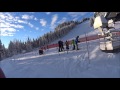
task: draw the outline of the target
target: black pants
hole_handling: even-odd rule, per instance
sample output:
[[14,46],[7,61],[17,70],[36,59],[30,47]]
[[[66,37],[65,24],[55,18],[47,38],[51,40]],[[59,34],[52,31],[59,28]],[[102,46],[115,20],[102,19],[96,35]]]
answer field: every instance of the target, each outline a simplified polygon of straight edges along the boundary
[[79,50],[78,45],[78,43],[76,43],[76,50]]
[[66,50],[69,50],[69,46],[66,46]]
[[75,45],[73,45],[73,50],[75,50]]
[[60,45],[59,48],[59,52],[63,51],[64,47]]
[[39,50],[39,55],[43,54],[43,50]]

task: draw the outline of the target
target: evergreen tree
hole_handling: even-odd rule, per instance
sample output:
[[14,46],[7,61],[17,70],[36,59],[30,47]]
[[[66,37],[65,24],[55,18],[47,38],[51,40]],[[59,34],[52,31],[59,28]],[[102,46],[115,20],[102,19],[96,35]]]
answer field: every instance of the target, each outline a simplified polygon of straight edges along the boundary
[[2,59],[3,53],[3,49],[1,39],[0,41],[0,62]]
[[28,37],[27,43],[26,44],[26,48],[27,52],[28,52],[32,50],[32,46],[30,38]]
[[11,41],[10,42],[8,47],[9,51],[9,56],[11,56],[15,55],[16,51],[14,43]]

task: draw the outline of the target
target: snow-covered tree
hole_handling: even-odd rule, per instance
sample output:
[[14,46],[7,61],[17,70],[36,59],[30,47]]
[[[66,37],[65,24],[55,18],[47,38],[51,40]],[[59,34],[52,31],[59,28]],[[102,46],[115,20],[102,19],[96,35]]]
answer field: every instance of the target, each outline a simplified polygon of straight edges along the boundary
[[0,41],[0,62],[2,60],[3,54],[3,46],[1,40]]
[[17,51],[16,50],[15,44],[11,41],[10,42],[8,47],[9,51],[9,55],[11,56],[15,55]]
[[32,50],[32,46],[30,38],[28,36],[28,39],[26,43],[26,51],[28,52]]

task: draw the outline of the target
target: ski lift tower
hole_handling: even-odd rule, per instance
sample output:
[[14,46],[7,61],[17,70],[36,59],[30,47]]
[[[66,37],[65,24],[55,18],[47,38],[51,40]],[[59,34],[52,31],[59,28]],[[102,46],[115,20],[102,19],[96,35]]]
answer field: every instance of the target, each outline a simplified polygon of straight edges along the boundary
[[100,49],[103,51],[112,51],[120,49],[120,36],[116,34],[120,32],[120,30],[115,29],[115,28],[113,25],[111,28],[110,23],[111,22],[115,24],[116,21],[120,21],[120,12],[96,12],[95,11],[94,16],[95,17],[91,18],[91,26],[93,26],[96,31],[97,29],[100,33],[100,35],[104,37],[102,41],[100,41]]

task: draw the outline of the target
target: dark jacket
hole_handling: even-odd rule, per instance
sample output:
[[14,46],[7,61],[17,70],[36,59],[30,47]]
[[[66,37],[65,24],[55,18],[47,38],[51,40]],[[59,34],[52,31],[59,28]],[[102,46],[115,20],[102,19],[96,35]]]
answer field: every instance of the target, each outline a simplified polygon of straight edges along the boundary
[[63,41],[59,40],[61,41],[58,41],[59,48],[61,46],[63,46]]
[[77,36],[75,40],[76,44],[79,42],[79,36]]

